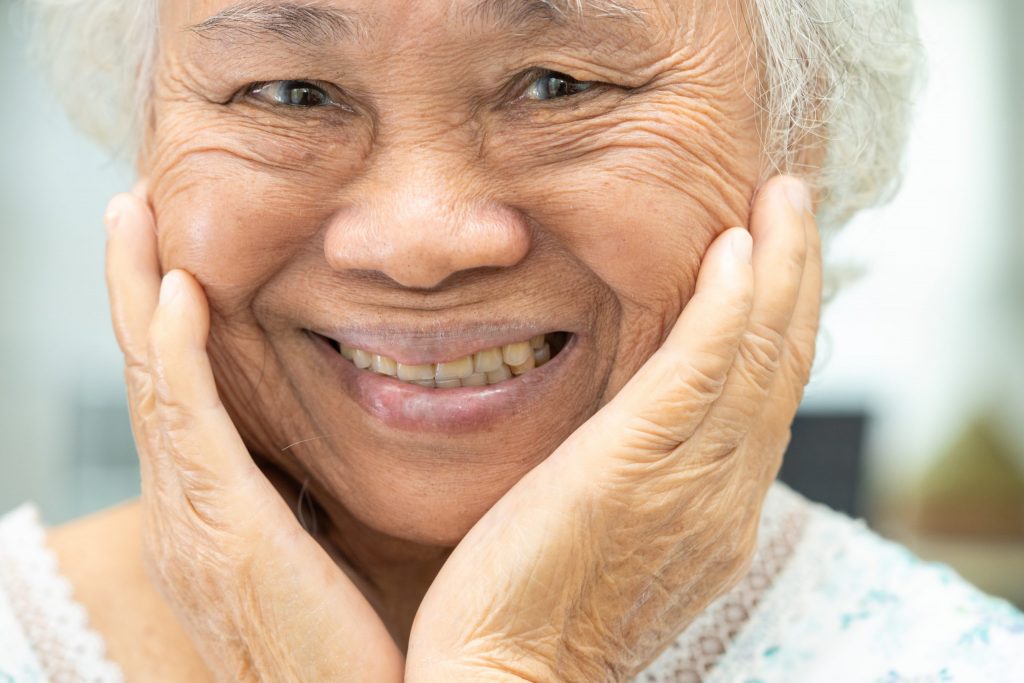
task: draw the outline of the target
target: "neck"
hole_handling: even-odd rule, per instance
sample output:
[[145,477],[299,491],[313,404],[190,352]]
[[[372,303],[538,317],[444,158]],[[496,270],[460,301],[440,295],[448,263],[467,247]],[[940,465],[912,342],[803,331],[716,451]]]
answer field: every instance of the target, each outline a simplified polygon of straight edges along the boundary
[[302,487],[294,477],[261,458],[256,458],[259,466],[295,512],[300,522],[311,534],[360,590],[374,608],[400,649],[406,651],[412,624],[417,610],[424,596],[452,549],[445,547],[422,545],[384,534],[369,527],[349,513],[342,504],[314,486]]
[[339,506],[339,510],[324,515],[329,521],[328,529],[316,535],[321,544],[353,581],[374,608],[401,650],[406,651],[412,624],[420,603],[452,549],[422,545],[382,534],[366,526]]

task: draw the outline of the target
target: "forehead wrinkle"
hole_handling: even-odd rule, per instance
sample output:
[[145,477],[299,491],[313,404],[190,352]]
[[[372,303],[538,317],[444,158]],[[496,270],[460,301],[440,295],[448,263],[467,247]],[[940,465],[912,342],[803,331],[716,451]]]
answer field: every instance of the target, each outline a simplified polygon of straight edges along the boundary
[[[368,28],[364,19],[354,10],[341,8],[314,0],[303,0],[272,2],[249,0],[231,6],[199,23],[186,27],[186,31],[201,38],[250,43],[272,36],[307,48],[310,43],[342,42],[349,39],[366,37]],[[627,0],[471,0],[468,4],[463,0],[452,0],[450,7],[465,22],[483,21],[511,28],[532,24],[539,21],[559,24],[584,23],[589,19],[618,20],[623,23],[645,25],[646,11],[629,4]]]
[[561,23],[566,23],[572,20],[582,21],[588,18],[620,20],[624,22],[643,24],[646,11],[634,6],[623,0],[474,0],[467,4],[458,0],[452,0],[452,7],[469,20],[482,20],[500,24],[525,24],[539,19]]
[[256,42],[265,37],[274,37],[303,46],[313,43],[344,41],[360,35],[360,22],[357,12],[315,2],[285,2],[273,3],[250,1],[233,5],[197,24],[187,27],[186,31],[200,38],[250,42]]

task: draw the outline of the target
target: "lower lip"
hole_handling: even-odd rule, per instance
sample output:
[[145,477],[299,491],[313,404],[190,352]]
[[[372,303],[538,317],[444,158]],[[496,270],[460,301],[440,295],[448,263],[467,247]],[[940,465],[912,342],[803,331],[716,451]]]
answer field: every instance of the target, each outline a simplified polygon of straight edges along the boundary
[[563,386],[562,377],[575,356],[578,345],[577,334],[571,335],[563,349],[547,363],[517,377],[490,386],[437,389],[406,383],[386,375],[360,369],[343,357],[322,337],[308,333],[325,358],[347,392],[367,414],[389,427],[414,432],[466,433],[484,430],[521,412],[530,403],[554,397],[553,387]]

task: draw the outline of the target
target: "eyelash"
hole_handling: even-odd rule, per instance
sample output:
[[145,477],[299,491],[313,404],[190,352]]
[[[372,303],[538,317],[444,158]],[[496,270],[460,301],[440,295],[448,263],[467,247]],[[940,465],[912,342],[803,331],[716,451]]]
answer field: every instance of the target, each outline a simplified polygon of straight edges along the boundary
[[[333,98],[329,92],[332,88],[327,84],[317,81],[295,80],[281,80],[254,83],[246,87],[243,94],[247,98],[258,100],[272,106],[300,109],[310,109],[331,106],[344,106]],[[295,101],[295,95],[290,96],[290,101],[283,101],[273,97],[275,93],[279,94],[283,91],[287,92],[304,91],[307,99],[315,96],[320,102],[313,104]],[[269,92],[268,98],[262,96]]]
[[[261,101],[268,105],[299,109],[311,109],[330,106],[349,108],[333,98],[329,91],[333,89],[330,85],[317,81],[295,80],[281,80],[254,83],[246,87],[243,93],[244,97]],[[528,72],[527,77],[534,77],[527,84],[526,90],[516,100],[525,100],[539,102],[560,99],[569,99],[593,89],[601,83],[593,81],[581,81],[561,72],[548,69],[539,69]],[[561,82],[555,93],[574,88],[580,88],[568,94],[552,95],[552,81]],[[534,86],[544,80],[548,81],[547,87],[539,91]],[[281,96],[283,92],[291,93],[286,101],[273,95]],[[270,99],[260,97],[270,90]],[[537,97],[528,97],[531,90],[536,93]],[[295,91],[303,91],[303,96],[294,95]],[[307,103],[312,98],[316,98],[316,103]],[[301,96],[305,101],[298,101]],[[544,92],[548,96],[540,96]]]
[[[530,72],[529,76],[538,76],[528,83],[527,93],[533,89],[534,85],[541,81],[559,81],[567,88],[582,87],[581,89],[571,94],[554,97],[537,98],[533,100],[539,102],[554,99],[568,99],[592,89],[600,84],[594,81],[580,81],[564,73],[548,69],[541,69]],[[519,99],[528,99],[525,92]],[[549,95],[551,90],[550,85],[546,89]]]

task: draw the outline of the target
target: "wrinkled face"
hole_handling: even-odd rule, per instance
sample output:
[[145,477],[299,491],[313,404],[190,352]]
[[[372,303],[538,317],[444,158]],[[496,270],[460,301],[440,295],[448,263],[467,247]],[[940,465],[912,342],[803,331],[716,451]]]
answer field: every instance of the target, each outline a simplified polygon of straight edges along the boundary
[[657,348],[691,295],[702,255],[719,231],[747,222],[749,203],[764,164],[758,144],[750,43],[738,0],[646,0],[632,16],[557,14],[538,2],[507,0],[329,0],[292,6],[215,0],[165,1],[153,114],[141,167],[150,180],[163,267],[187,269],[203,284],[213,312],[210,350],[223,397],[252,451],[310,485],[329,513],[376,532],[423,543],[454,544],[497,499],[615,394]]

